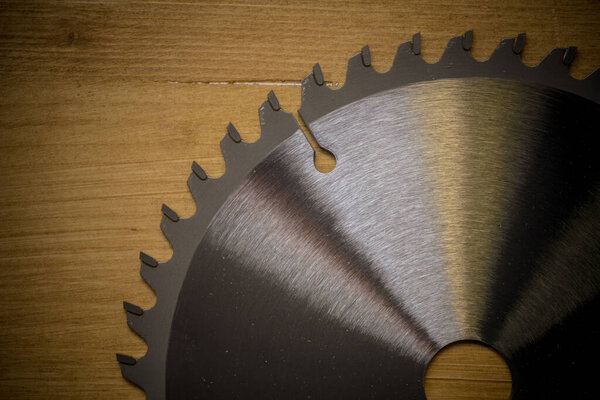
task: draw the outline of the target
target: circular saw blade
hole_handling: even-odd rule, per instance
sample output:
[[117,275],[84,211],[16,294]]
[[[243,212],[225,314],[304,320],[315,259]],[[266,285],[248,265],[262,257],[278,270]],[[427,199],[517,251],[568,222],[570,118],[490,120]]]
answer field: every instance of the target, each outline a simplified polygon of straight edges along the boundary
[[189,183],[199,207],[195,216],[183,220],[167,207],[161,226],[174,248],[174,258],[161,264],[144,255],[141,273],[157,293],[157,304],[150,310],[128,307],[128,323],[148,341],[148,354],[139,360],[121,356],[123,374],[146,390],[148,398],[391,398],[424,399],[423,378],[428,363],[438,350],[457,340],[477,340],[493,346],[507,359],[513,378],[513,399],[591,397],[591,373],[585,366],[600,332],[594,324],[600,288],[600,170],[594,144],[598,125],[598,74],[577,82],[567,72],[573,49],[554,50],[535,68],[524,67],[518,60],[522,39],[504,40],[487,62],[476,62],[469,56],[471,33],[452,39],[438,64],[426,64],[418,56],[417,38],[400,46],[392,69],[381,75],[372,70],[367,48],[350,60],[347,83],[339,91],[326,88],[318,65],[304,81],[301,115],[321,145],[336,155],[336,169],[324,175],[314,168],[311,149],[292,116],[282,111],[272,93],[260,109],[262,136],[255,145],[242,142],[232,125],[222,143],[228,171],[218,180],[210,180],[196,164]]

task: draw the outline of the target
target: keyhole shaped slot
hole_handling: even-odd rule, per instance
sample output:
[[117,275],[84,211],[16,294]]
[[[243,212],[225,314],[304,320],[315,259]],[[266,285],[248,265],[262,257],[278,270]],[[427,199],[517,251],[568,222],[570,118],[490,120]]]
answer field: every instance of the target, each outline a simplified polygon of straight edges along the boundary
[[314,153],[314,164],[316,169],[320,172],[325,173],[329,173],[335,168],[336,164],[336,158],[333,153],[328,150],[321,147],[320,146],[315,138],[312,133],[304,123],[301,118],[297,118],[298,124],[310,145],[313,149]]
[[316,146],[314,149],[314,160],[315,168],[322,173],[326,173],[331,172],[335,168],[336,164],[336,159],[334,155],[329,151],[320,147]]

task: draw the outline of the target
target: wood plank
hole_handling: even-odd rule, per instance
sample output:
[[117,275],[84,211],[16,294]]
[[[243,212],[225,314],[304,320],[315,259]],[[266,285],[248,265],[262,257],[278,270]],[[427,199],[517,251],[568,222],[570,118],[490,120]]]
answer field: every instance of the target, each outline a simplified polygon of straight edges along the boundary
[[337,1],[333,2],[302,1],[286,2],[197,2],[188,3],[103,1],[99,2],[5,2],[1,8],[2,42],[0,49],[0,72],[12,75],[64,77],[70,79],[97,77],[168,82],[299,81],[317,61],[321,62],[327,81],[344,82],[346,59],[367,43],[372,47],[375,66],[384,70],[390,66],[397,43],[410,39],[415,32],[423,31],[423,57],[429,61],[436,61],[449,37],[470,29],[476,30],[472,54],[479,59],[486,59],[502,37],[512,37],[526,30],[528,39],[523,55],[526,63],[535,65],[552,46],[578,45],[581,51],[573,67],[574,74],[581,78],[600,63],[600,38],[597,20],[600,4],[593,1],[576,1],[558,5],[553,1],[522,2],[518,1],[496,2],[461,0],[449,7],[443,0],[392,2]]
[[[418,31],[423,33],[423,57],[430,62],[438,58],[448,37],[475,28],[474,56],[484,60],[500,39],[526,30],[529,36],[523,59],[533,65],[553,46],[579,45],[579,52],[571,72],[580,78],[600,64],[599,2],[574,1],[560,6],[548,0],[527,6],[518,2],[458,1],[450,8],[443,0],[399,2],[267,2],[219,3],[52,1],[1,2],[0,11],[0,311],[0,398],[143,398],[143,393],[122,379],[113,355],[118,351],[139,356],[145,352],[145,344],[127,328],[120,302],[125,299],[146,307],[153,305],[154,295],[138,276],[138,251],[143,249],[159,259],[169,259],[171,249],[158,228],[161,203],[167,203],[182,216],[191,215],[195,208],[185,184],[192,160],[200,162],[211,176],[219,176],[225,169],[218,144],[227,122],[234,122],[246,140],[255,140],[259,133],[257,107],[272,88],[288,111],[300,106],[300,81],[319,60],[331,85],[343,84],[347,58],[369,42],[375,67],[382,71],[390,66],[396,45]],[[459,383],[450,362],[431,382],[448,380]],[[465,350],[473,365],[487,365],[485,357],[473,359],[475,351]]]

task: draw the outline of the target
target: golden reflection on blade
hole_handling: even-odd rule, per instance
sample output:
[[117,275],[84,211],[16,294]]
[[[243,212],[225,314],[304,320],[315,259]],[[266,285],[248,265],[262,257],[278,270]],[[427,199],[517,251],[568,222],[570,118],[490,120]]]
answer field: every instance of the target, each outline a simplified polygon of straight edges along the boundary
[[[435,91],[415,91],[416,99],[415,104],[429,103],[427,107],[416,107],[410,111],[421,123],[418,129],[426,150],[425,163],[429,167],[434,200],[441,223],[441,240],[445,253],[447,274],[452,305],[462,337],[474,339],[480,339],[479,329],[484,316],[487,292],[490,286],[491,273],[499,253],[504,222],[508,216],[509,208],[516,189],[522,182],[527,168],[523,166],[530,158],[527,154],[533,147],[528,136],[516,137],[523,132],[523,126],[515,127],[516,123],[527,126],[527,115],[540,116],[533,109],[538,103],[529,100],[522,90],[504,81],[484,79],[448,80],[436,82]],[[519,121],[512,121],[512,115],[526,116]]]

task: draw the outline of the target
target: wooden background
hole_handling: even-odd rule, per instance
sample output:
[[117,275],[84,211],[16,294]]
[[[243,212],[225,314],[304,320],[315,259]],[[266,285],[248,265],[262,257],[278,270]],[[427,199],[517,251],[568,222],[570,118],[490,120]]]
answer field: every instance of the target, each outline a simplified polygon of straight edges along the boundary
[[[524,63],[534,65],[551,47],[576,45],[580,49],[570,71],[580,79],[600,64],[600,1],[501,2],[425,0],[402,2],[278,2],[233,0],[229,3],[86,1],[42,2],[0,2],[0,398],[80,398],[143,398],[143,393],[122,379],[113,353],[122,352],[138,356],[145,352],[145,343],[128,330],[120,301],[125,299],[149,308],[155,297],[139,276],[138,250],[142,250],[161,260],[169,259],[171,250],[158,227],[163,201],[183,216],[193,214],[193,203],[185,185],[192,159],[201,163],[212,177],[225,171],[218,144],[228,120],[235,123],[244,139],[256,140],[259,130],[257,108],[272,88],[285,109],[296,111],[300,101],[300,81],[319,60],[327,81],[336,86],[343,84],[347,58],[369,43],[376,70],[388,69],[397,44],[422,31],[422,56],[431,63],[438,58],[449,37],[474,28],[473,55],[485,60],[500,39],[527,32]],[[477,392],[478,384],[488,382],[505,388],[509,383],[501,368],[490,369],[493,359],[469,347],[440,361],[427,383],[440,399],[460,398],[454,388],[465,384],[473,390],[466,398],[495,398],[497,391]],[[473,371],[487,371],[478,378]],[[451,389],[436,389],[447,383]]]

